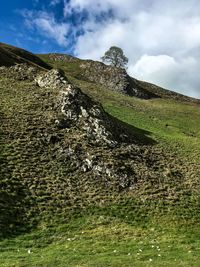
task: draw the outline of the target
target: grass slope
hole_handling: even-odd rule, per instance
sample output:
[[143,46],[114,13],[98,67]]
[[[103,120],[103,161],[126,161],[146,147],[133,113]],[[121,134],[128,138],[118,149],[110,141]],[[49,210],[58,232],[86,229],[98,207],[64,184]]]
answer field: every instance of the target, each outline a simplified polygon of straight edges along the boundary
[[45,69],[50,69],[50,66],[47,64],[42,60],[33,54],[23,49],[12,46],[7,44],[1,43],[0,44],[0,66],[11,66],[17,63],[27,63],[30,65],[38,66]]
[[[107,112],[132,126],[139,136],[143,132],[158,143],[154,145],[154,149],[167,152],[170,156],[166,170],[170,171],[170,163],[177,160],[182,163],[182,168],[185,174],[184,182],[175,181],[176,187],[171,186],[165,181],[165,186],[171,188],[171,197],[161,198],[163,187],[157,187],[146,185],[140,188],[139,196],[135,192],[135,198],[133,194],[110,196],[110,200],[104,204],[97,205],[92,203],[85,209],[80,208],[70,216],[66,216],[62,222],[50,215],[46,221],[42,221],[37,227],[26,233],[12,237],[8,236],[0,241],[0,266],[7,267],[16,266],[20,267],[39,266],[101,267],[110,266],[114,267],[123,266],[200,266],[200,243],[199,239],[200,231],[200,200],[199,193],[200,129],[199,121],[200,107],[194,103],[177,102],[169,99],[141,100],[133,97],[132,98],[109,91],[101,86],[82,80],[80,70],[76,62],[62,63],[57,62],[53,64],[64,69],[68,78],[84,91],[102,103]],[[9,82],[1,76],[1,92],[4,99],[2,114],[7,115],[6,121],[9,122],[8,117],[13,115],[14,111],[19,109],[15,127],[18,131],[17,135],[22,139],[24,130],[20,115],[27,110],[27,127],[29,119],[38,119],[42,127],[48,127],[43,117],[38,115],[44,112],[46,120],[50,114],[49,109],[44,110],[36,104],[37,94],[31,84],[25,82],[18,84],[13,88],[5,85]],[[38,145],[34,151],[32,146],[27,146],[33,154],[32,164],[38,157],[37,153],[41,153],[40,163],[48,164]],[[19,194],[13,190],[19,183],[23,170],[10,187],[12,198],[8,197],[12,204]],[[19,204],[17,210],[12,211],[7,217],[19,213],[23,214],[23,203],[26,199],[18,197]],[[13,147],[17,149],[17,143],[9,146],[10,139],[6,147],[6,153],[10,153],[20,162],[17,151],[12,152]],[[40,167],[33,165],[33,171],[42,171]],[[26,192],[27,188],[21,188],[21,197]],[[27,87],[34,97],[32,98],[26,93]],[[5,171],[2,175],[6,174],[9,180],[9,171]],[[30,129],[26,128],[28,132],[24,135],[25,139]],[[5,135],[1,135],[3,140],[7,139]],[[7,124],[9,134],[11,126]],[[179,192],[179,198],[173,197]],[[26,106],[21,106],[21,100]],[[5,169],[8,163],[4,162]],[[5,162],[5,157],[0,159]],[[47,101],[45,96],[43,101]],[[176,185],[180,183],[180,188]]]

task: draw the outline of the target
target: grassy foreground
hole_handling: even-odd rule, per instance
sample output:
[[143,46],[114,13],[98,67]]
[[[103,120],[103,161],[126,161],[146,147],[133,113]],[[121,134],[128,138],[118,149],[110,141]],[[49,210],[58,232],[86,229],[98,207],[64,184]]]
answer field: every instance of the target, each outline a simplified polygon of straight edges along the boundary
[[117,267],[126,266],[200,266],[200,241],[198,237],[200,233],[198,225],[187,229],[186,224],[181,227],[176,225],[168,227],[165,223],[156,224],[152,223],[145,226],[132,226],[120,220],[104,216],[88,216],[83,218],[75,219],[67,224],[56,228],[54,227],[46,229],[44,228],[40,230],[11,239],[4,240],[0,244],[1,257],[0,260],[0,266],[5,267],[14,267],[37,266],[45,267],[62,266],[77,267],[96,266],[100,267],[109,266]]
[[138,201],[133,198],[121,199],[119,198],[115,205],[92,207],[86,211],[82,215],[78,214],[67,221],[62,223],[52,222],[52,225],[44,222],[35,229],[27,233],[5,239],[0,242],[0,266],[5,267],[55,267],[53,266],[63,267],[67,266],[72,267],[109,267],[160,266],[177,266],[186,267],[190,266],[198,267],[200,264],[200,222],[200,201],[197,195],[195,199],[189,198],[182,201],[182,203],[167,203],[160,201],[148,201],[144,203]]

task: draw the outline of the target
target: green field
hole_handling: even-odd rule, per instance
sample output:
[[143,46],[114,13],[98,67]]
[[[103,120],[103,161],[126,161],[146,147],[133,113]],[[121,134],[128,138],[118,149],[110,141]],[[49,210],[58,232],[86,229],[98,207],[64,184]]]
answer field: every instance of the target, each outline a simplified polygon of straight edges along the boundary
[[199,266],[200,261],[199,256],[200,251],[199,230],[198,225],[188,227],[180,222],[178,226],[175,222],[169,226],[163,223],[149,223],[140,227],[140,222],[135,226],[126,222],[126,219],[118,219],[101,215],[102,216],[89,216],[73,220],[67,224],[50,228],[42,228],[29,234],[22,235],[16,238],[11,239],[7,239],[1,242],[1,253],[0,266],[18,266],[76,266],[134,266]]

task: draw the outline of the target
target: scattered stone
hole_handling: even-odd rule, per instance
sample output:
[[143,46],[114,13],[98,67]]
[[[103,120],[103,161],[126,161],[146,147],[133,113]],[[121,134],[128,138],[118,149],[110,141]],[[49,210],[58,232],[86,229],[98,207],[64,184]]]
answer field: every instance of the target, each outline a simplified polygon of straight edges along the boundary
[[28,80],[32,81],[38,74],[38,72],[41,70],[36,66],[32,66],[28,64],[24,63],[20,63],[22,64],[17,64],[10,67],[3,67],[5,66],[0,67],[0,72],[3,72],[5,76],[14,78],[14,79],[23,81],[24,80]]

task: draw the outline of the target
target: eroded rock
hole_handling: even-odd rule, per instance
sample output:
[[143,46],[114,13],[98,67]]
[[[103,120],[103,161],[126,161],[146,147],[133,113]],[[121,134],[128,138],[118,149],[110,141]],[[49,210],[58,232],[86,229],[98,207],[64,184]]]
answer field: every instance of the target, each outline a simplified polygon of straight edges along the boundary
[[92,61],[87,61],[81,64],[80,65],[80,66],[83,72],[83,76],[92,82],[98,83],[109,89],[125,94],[127,94],[130,96],[135,96],[140,98],[147,99],[154,97],[158,97],[157,96],[145,90],[138,85],[133,78],[130,77],[124,69],[117,68],[112,66],[108,66],[100,62]]
[[58,70],[51,70],[46,73],[41,75],[35,79],[38,85],[38,86],[47,88],[50,87],[57,88],[59,91],[59,108],[62,114],[62,118],[57,118],[55,122],[61,128],[68,128],[75,125],[79,128],[89,141],[98,144],[106,144],[111,147],[117,146],[118,142],[122,141],[126,138],[128,139],[129,137],[123,133],[123,129],[119,127],[113,119],[104,111],[103,107],[81,91],[80,89],[69,83],[69,82],[62,72]]
[[53,69],[49,71],[44,73],[44,74],[38,76],[35,80],[36,84],[41,87],[46,87],[46,88],[50,87],[54,88],[61,87],[67,84],[68,82],[67,78],[64,76],[62,71],[57,69]]

